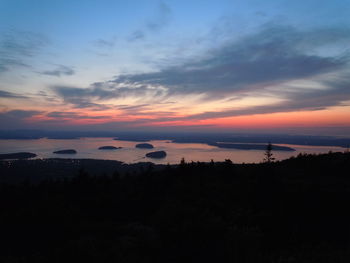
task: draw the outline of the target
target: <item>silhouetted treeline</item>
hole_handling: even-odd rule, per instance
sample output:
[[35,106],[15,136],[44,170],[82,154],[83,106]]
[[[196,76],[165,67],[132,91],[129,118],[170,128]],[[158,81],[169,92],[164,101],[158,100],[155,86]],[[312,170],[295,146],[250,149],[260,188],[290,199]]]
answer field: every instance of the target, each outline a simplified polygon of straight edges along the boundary
[[[35,183],[46,180],[69,178],[75,177],[81,169],[88,171],[90,176],[99,175],[107,175],[111,176],[116,170],[121,174],[125,174],[127,173],[132,174],[141,172],[150,166],[151,162],[142,162],[131,164],[126,164],[122,162],[113,160],[85,159],[75,159],[53,158],[47,159],[20,160],[2,161],[0,159],[0,183],[17,183],[28,182]],[[153,167],[157,170],[162,169],[166,165],[154,165]]]
[[330,153],[322,155],[303,155],[280,162],[256,164],[234,164],[230,160],[220,163],[187,163],[183,161],[177,166],[168,166],[158,171],[151,165],[131,174],[120,174],[117,169],[112,175],[91,176],[89,170],[80,169],[74,177],[57,180],[48,180],[38,183],[2,184],[0,188],[0,233],[1,245],[0,262],[215,262],[245,262],[249,263],[270,262],[350,262],[350,215],[349,211],[350,197],[350,153]]

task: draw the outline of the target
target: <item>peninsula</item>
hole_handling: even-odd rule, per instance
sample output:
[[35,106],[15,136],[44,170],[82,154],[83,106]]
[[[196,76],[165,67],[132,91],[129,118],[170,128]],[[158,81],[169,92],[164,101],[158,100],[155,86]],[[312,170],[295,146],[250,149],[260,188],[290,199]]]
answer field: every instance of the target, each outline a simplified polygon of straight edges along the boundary
[[52,152],[55,154],[76,154],[77,152],[76,150],[72,149],[68,149],[64,150],[61,150]]
[[28,152],[19,152],[17,153],[12,153],[4,154],[0,154],[0,160],[13,159],[24,159],[33,158],[37,156],[36,154]]

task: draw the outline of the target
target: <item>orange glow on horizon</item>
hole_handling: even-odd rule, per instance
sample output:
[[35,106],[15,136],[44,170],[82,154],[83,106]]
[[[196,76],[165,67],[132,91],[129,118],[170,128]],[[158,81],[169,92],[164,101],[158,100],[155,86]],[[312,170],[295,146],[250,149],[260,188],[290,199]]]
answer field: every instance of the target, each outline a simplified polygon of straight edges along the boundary
[[181,126],[204,125],[209,125],[224,128],[267,128],[290,127],[296,126],[305,127],[335,126],[350,126],[350,114],[349,107],[342,107],[335,110],[306,111],[300,112],[289,112],[281,113],[261,114],[240,116],[202,120],[198,120],[194,121],[192,120],[160,122],[155,122],[151,124],[155,126]]
[[123,123],[130,127],[155,127],[178,126],[210,126],[220,128],[247,128],[252,129],[257,128],[261,128],[306,127],[350,126],[350,106],[340,106],[323,110],[313,111],[308,111],[286,112],[263,114],[246,115],[230,117],[192,120],[190,115],[179,112],[175,114],[170,112],[166,114],[160,111],[159,115],[155,111],[151,113],[149,109],[145,112],[138,114],[123,114],[123,112],[118,110],[94,111],[79,110],[69,111],[61,117],[49,117],[46,112],[34,116],[26,119],[26,122],[32,124],[39,124],[56,125],[60,127],[68,126],[95,125],[110,123]]

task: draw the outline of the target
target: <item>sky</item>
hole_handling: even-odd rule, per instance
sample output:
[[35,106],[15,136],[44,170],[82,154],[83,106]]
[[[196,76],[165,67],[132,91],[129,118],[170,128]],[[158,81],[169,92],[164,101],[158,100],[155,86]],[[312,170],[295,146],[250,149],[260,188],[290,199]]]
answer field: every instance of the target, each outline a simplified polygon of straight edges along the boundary
[[0,0],[0,129],[10,129],[160,131],[241,131],[302,133],[340,135],[350,135],[350,0],[307,0],[303,1],[269,0],[161,0],[124,0]]

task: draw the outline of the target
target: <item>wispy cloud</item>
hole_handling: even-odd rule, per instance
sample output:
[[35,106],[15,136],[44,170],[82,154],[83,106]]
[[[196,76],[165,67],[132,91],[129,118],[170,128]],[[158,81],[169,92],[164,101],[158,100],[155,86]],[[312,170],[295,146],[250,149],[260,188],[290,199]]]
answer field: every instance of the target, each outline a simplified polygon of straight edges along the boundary
[[139,40],[144,39],[146,34],[145,33],[144,31],[140,30],[135,30],[128,38],[127,40],[130,42],[138,41]]
[[[332,42],[350,40],[350,30],[329,29],[329,31],[321,30],[316,30],[312,32],[300,32],[291,27],[274,26],[264,29],[260,32],[212,51],[206,56],[201,59],[169,68],[165,68],[159,72],[140,74],[122,75],[115,79],[114,83],[126,83],[144,85],[160,85],[168,88],[170,93],[205,93],[214,95],[250,90],[258,85],[263,86],[282,83],[292,80],[311,77],[321,74],[343,69],[348,64],[348,58],[345,53],[337,56],[318,55],[309,53],[311,48],[319,48],[329,43],[328,33],[338,36]],[[315,39],[324,39],[324,41],[315,41]],[[310,35],[315,36],[310,39]]]
[[79,88],[67,86],[56,86],[51,88],[59,97],[63,99],[65,103],[69,103],[78,108],[93,108],[102,110],[112,107],[102,102],[109,100],[117,98],[134,97],[143,97],[145,101],[147,98],[158,97],[162,95],[165,89],[160,89],[144,86],[135,86],[129,87],[116,85],[115,83],[111,82],[107,82],[105,83],[97,83],[93,84],[88,88]]
[[15,98],[13,99],[22,98],[20,99],[25,98],[29,98],[26,96],[24,96],[20,94],[10,92],[6,91],[0,90],[0,98]]
[[75,112],[66,111],[62,112],[54,111],[55,112],[50,112],[45,115],[48,117],[58,119],[68,119],[72,120],[83,119],[107,119],[111,117],[109,116],[92,116],[87,114],[83,114]]
[[168,5],[164,2],[160,2],[157,8],[157,10],[156,14],[153,19],[149,20],[146,25],[147,25],[147,28],[152,31],[157,31],[166,26],[170,21],[171,15],[172,15],[172,11],[169,5]]
[[[279,112],[310,111],[322,110],[334,106],[341,106],[345,101],[350,100],[350,83],[346,77],[350,70],[348,53],[339,47],[350,40],[350,30],[342,28],[316,29],[309,31],[299,31],[292,27],[273,25],[269,24],[256,33],[217,48],[198,58],[170,67],[166,67],[156,72],[148,73],[121,75],[109,81],[92,83],[88,88],[79,88],[67,86],[56,86],[51,89],[57,96],[74,108],[84,108],[92,110],[98,110],[117,109],[127,116],[137,116],[136,124],[146,124],[152,120],[159,123],[164,122],[201,120],[258,114],[266,114]],[[166,102],[175,98],[191,96],[195,94],[200,95],[198,103],[226,101],[225,107],[211,108],[199,113],[192,113],[182,112],[180,107],[163,107],[162,102]],[[278,102],[267,102],[263,105],[253,105],[237,106],[236,102],[253,96],[272,97],[278,98]],[[119,105],[109,101],[114,98],[120,100],[131,97],[140,99],[138,104]],[[83,116],[72,113],[50,113],[51,118],[83,118]],[[332,46],[332,53],[318,52]],[[293,87],[293,82],[298,82],[297,87]]]
[[98,39],[92,43],[97,47],[100,48],[109,48],[109,49],[114,47],[116,43],[117,38],[115,37],[114,37],[110,39],[101,39],[103,38]]
[[158,5],[155,12],[154,16],[147,21],[145,23],[142,27],[132,32],[127,38],[128,41],[131,42],[137,41],[145,39],[148,34],[151,33],[156,33],[158,32],[169,24],[170,20],[171,20],[172,10],[169,5],[162,1]]
[[16,67],[30,67],[28,60],[32,57],[38,54],[41,49],[49,43],[49,41],[46,36],[32,32],[22,31],[13,31],[1,32],[0,37],[0,73],[3,72],[8,71]]
[[[302,110],[320,110],[332,106],[341,105],[342,101],[350,100],[349,84],[343,76],[346,72],[350,71],[348,54],[340,49],[336,55],[327,53],[317,54],[317,49],[336,45],[350,40],[350,30],[339,28],[314,30],[309,32],[299,31],[292,27],[284,26],[268,25],[259,32],[211,51],[199,59],[195,59],[179,65],[165,68],[157,72],[138,74],[121,75],[110,81],[94,83],[87,88],[78,88],[66,86],[57,86],[52,88],[56,95],[77,108],[93,108],[102,110],[115,107],[105,103],[111,99],[121,99],[129,97],[138,98],[146,103],[138,105],[128,105],[118,108],[130,114],[142,114],[149,111],[150,106],[167,100],[173,96],[191,96],[191,94],[200,94],[203,101],[216,101],[235,97],[240,98],[248,98],[253,95],[258,96],[273,96],[279,98],[282,102],[256,106],[238,107],[234,105],[236,100],[232,100],[232,107],[217,111],[211,111],[190,115],[179,119],[200,119],[217,118],[233,116]],[[289,87],[291,82],[304,79],[304,84],[298,84],[298,88]],[[171,117],[172,112],[168,112]]]
[[62,65],[57,65],[57,67],[55,69],[51,70],[47,70],[39,72],[38,73],[43,75],[47,75],[51,76],[60,77],[65,75],[68,76],[75,74],[75,71],[70,67]]

